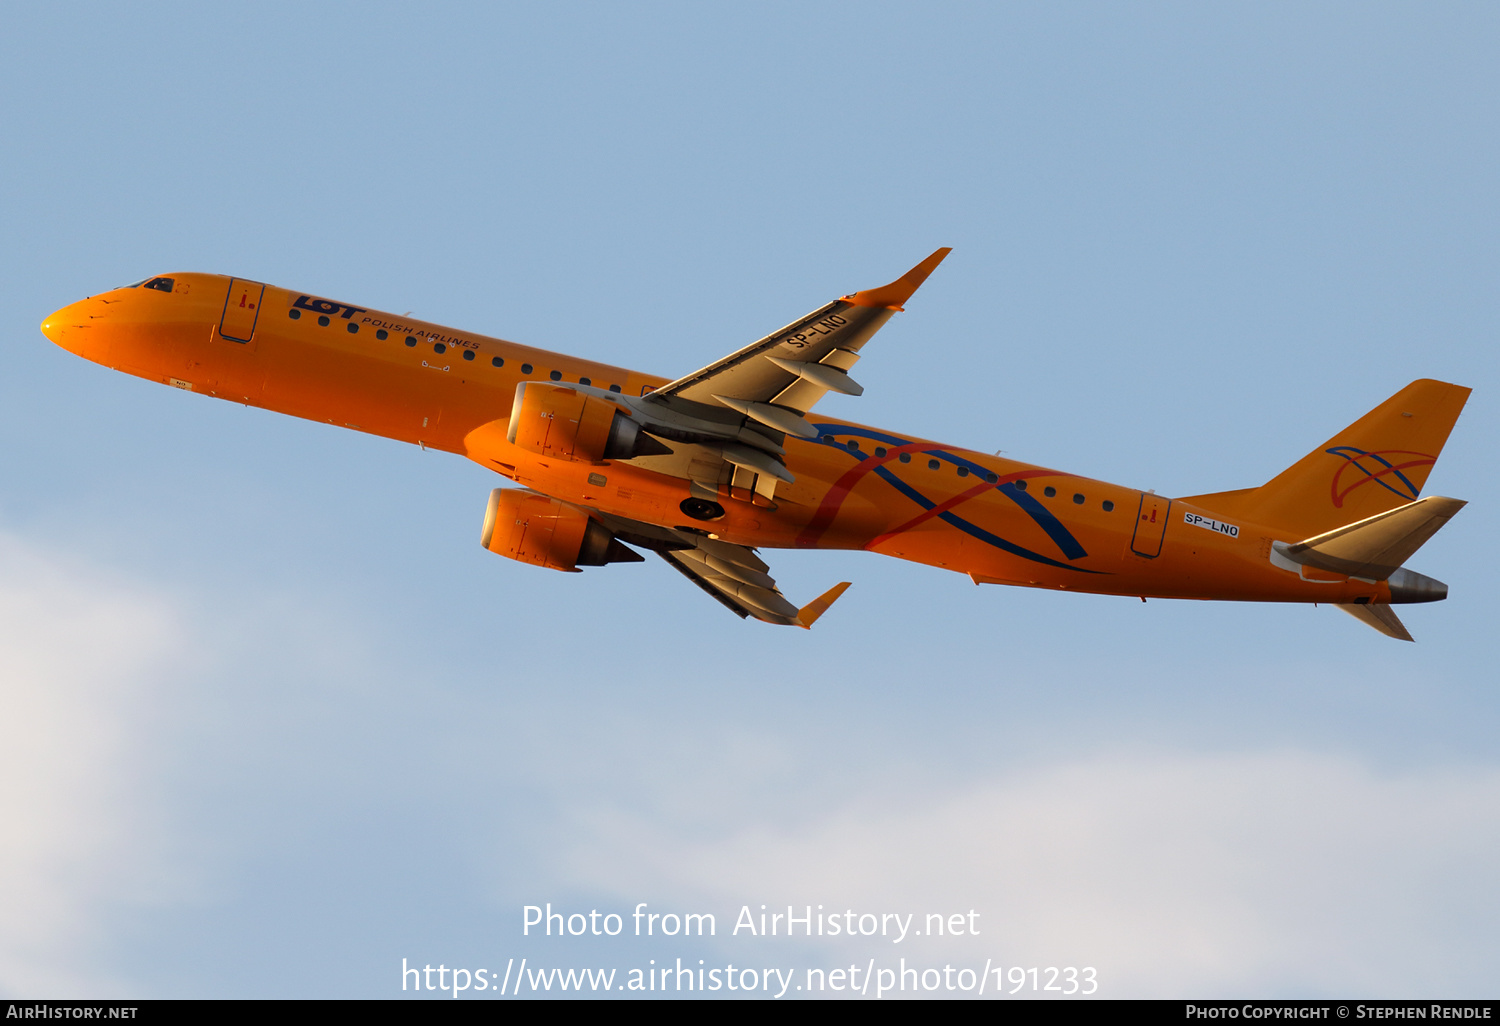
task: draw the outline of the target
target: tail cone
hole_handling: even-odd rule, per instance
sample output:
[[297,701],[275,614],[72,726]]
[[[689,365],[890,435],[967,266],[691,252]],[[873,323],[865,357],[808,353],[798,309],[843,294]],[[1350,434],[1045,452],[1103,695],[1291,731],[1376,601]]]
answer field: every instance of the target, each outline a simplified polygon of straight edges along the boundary
[[1390,603],[1413,603],[1439,601],[1447,598],[1448,588],[1446,584],[1435,579],[1407,569],[1403,567],[1391,574],[1388,582],[1391,594]]

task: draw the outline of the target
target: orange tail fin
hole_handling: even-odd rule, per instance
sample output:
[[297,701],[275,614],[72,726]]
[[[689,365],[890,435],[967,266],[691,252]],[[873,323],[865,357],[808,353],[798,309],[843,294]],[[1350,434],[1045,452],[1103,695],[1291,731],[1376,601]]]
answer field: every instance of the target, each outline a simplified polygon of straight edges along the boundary
[[1307,538],[1378,514],[1416,500],[1469,395],[1470,388],[1423,378],[1410,384],[1261,487],[1185,498],[1194,505],[1283,530],[1291,537]]

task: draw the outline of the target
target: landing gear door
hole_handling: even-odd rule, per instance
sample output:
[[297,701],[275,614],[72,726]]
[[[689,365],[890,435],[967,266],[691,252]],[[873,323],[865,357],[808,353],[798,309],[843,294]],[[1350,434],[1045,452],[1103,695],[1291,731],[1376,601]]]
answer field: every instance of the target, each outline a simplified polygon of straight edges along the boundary
[[1149,493],[1142,493],[1131,548],[1135,554],[1148,558],[1155,558],[1160,555],[1171,500]]
[[252,339],[260,311],[265,286],[260,283],[235,278],[231,279],[219,327],[219,334],[226,340],[247,344]]

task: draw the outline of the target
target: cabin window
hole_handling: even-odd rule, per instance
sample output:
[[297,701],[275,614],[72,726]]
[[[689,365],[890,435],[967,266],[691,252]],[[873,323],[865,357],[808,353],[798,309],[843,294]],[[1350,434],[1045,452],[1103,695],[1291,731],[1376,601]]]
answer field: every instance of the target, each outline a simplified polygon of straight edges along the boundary
[[405,339],[405,345],[408,347],[414,347],[417,345],[417,341],[414,337],[408,336]]
[[1056,491],[1055,487],[1049,485],[1044,488],[1044,495],[1049,498],[1056,496]]
[[321,326],[327,326],[330,324],[330,320],[328,316],[323,315],[318,318],[318,324]]
[[1072,498],[1073,503],[1080,505],[1084,503],[1085,497],[1081,494],[1077,494],[1075,493]]
[[348,332],[352,334],[358,333],[359,329],[359,325],[353,322],[349,322],[346,327]]
[[289,318],[295,320],[300,319],[301,315],[300,310],[294,308],[289,310]]
[[609,387],[609,391],[619,393],[622,391],[620,386],[616,384],[610,384]]
[[552,370],[549,375],[550,379],[554,381],[560,381],[562,377],[561,372],[556,370]]
[[1103,500],[1102,507],[1105,512],[1109,512],[1113,511],[1115,504],[1110,500]]
[[999,479],[996,474],[992,472],[987,472],[984,476],[987,483],[995,484]]
[[849,439],[846,444],[848,449],[855,452],[859,452],[859,445],[858,441],[854,439]]
[[936,459],[930,459],[928,462],[928,466],[929,470],[938,470],[940,467],[940,461]]
[[144,283],[144,288],[161,291],[169,293],[173,291],[174,283],[174,279],[167,277],[155,277]]
[[1015,489],[1025,492],[1027,488],[1027,481],[1024,479],[1019,479],[1014,482]]
[[902,452],[899,457],[900,462],[905,463],[909,463],[911,458],[910,453]]
[[464,360],[471,361],[475,359],[475,354],[473,350],[465,349],[462,354]]
[[388,337],[388,332],[384,329],[377,329],[376,336],[378,340],[386,340]]
[[533,370],[533,366],[528,363],[522,363],[521,370],[522,374],[527,375],[531,374]]
[[883,458],[887,456],[888,450],[884,447],[877,446],[874,451],[877,458]]
[[444,343],[438,342],[433,344],[433,353],[441,354],[445,352],[447,347]]
[[958,469],[958,476],[963,477],[968,477],[970,472],[967,467],[960,466]]
[[591,385],[591,378],[587,377],[580,377],[578,382],[582,385],[589,386]]

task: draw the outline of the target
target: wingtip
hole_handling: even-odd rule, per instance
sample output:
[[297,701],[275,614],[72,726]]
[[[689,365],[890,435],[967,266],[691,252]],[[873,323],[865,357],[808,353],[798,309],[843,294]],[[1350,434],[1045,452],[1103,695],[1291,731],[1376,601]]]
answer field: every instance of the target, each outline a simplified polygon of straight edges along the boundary
[[951,251],[951,247],[941,247],[894,282],[874,289],[863,291],[844,297],[847,301],[859,306],[880,307],[901,310],[904,304]]
[[841,582],[799,610],[797,624],[805,629],[810,629],[813,624],[844,592],[850,586],[851,582]]

